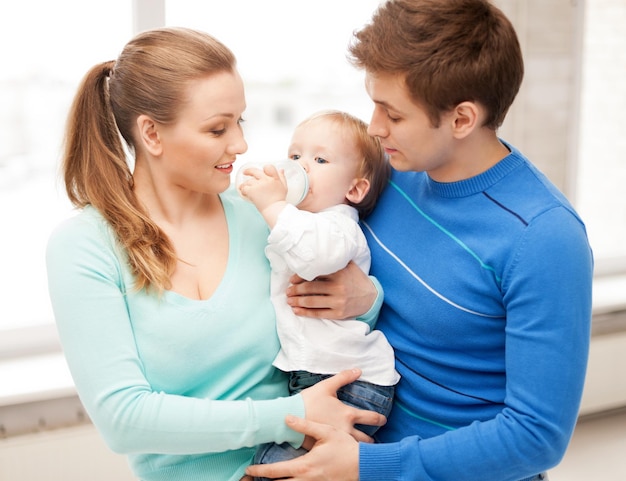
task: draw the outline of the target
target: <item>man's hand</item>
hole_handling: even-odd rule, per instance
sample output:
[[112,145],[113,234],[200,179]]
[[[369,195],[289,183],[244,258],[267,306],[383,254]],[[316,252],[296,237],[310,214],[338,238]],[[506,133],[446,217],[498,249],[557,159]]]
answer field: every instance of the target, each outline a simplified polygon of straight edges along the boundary
[[333,274],[319,277],[312,281],[305,281],[295,274],[290,280],[292,284],[287,290],[287,302],[292,308],[295,314],[308,317],[333,319],[338,320],[357,317],[367,312],[374,303],[377,296],[377,290],[369,278],[352,260],[345,268]]
[[295,481],[358,481],[359,473],[359,444],[348,434],[331,426],[317,423],[292,416],[287,416],[286,421],[287,425],[294,430],[302,433],[306,436],[315,439],[315,444],[309,453],[292,460],[266,465],[251,465],[246,470],[247,475]]

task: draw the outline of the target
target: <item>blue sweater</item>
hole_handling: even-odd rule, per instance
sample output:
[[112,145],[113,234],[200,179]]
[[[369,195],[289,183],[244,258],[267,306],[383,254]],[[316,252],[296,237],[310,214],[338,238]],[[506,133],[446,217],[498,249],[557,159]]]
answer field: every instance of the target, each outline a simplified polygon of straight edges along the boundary
[[134,474],[145,481],[239,480],[253,456],[257,443],[289,441],[299,446],[304,436],[287,428],[283,420],[287,414],[305,415],[301,396],[288,397],[286,377],[271,365],[279,347],[269,289],[269,264],[264,254],[268,229],[253,205],[241,200],[234,190],[222,195],[229,231],[229,259],[224,278],[211,298],[203,301],[189,299],[167,290],[162,298],[133,290],[133,280],[124,255],[117,246],[111,229],[98,212],[90,206],[60,226],[52,235],[48,245],[47,258],[50,296],[64,351],[80,397],[96,427],[110,447],[116,452],[128,454]]
[[479,479],[514,481],[543,471],[560,462],[573,431],[582,393],[590,338],[592,257],[583,223],[565,197],[511,145],[511,154],[486,172],[467,180],[451,183],[437,183],[421,172],[395,173],[373,213],[363,224],[372,253],[371,274],[377,277],[386,293],[378,324],[396,351],[396,368],[402,376],[396,390],[396,403],[386,426],[379,431],[378,441],[384,444],[360,444],[360,480],[473,481]]

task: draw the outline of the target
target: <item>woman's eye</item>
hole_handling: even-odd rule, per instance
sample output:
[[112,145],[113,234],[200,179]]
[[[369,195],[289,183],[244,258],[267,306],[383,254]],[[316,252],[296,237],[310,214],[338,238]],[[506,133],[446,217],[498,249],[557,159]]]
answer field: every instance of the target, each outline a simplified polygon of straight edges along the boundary
[[224,134],[227,130],[227,125],[223,123],[215,125],[214,125],[210,127],[207,127],[207,132],[215,136],[220,136]]
[[315,162],[319,164],[324,164],[328,162],[323,158],[319,157],[318,157],[316,157],[315,160]]
[[388,117],[391,122],[396,122],[400,121],[400,118],[398,117],[393,117],[392,115],[388,114],[387,115]]
[[[213,135],[217,137],[224,135],[227,131],[230,125],[224,125],[219,128],[210,129],[209,132]],[[237,119],[236,124],[239,128],[245,122],[244,118],[241,117]]]

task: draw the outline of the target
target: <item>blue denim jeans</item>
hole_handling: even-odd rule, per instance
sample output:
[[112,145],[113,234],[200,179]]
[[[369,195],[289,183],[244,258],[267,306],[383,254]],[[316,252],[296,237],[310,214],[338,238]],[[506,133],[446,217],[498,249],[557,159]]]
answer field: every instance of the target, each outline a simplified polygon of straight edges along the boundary
[[[350,406],[360,409],[373,411],[388,416],[391,410],[395,386],[381,386],[358,380],[341,388],[337,392],[338,399]],[[272,442],[259,446],[254,459],[254,464],[269,464],[292,459],[308,452],[303,448],[294,448],[288,443],[276,444]],[[289,390],[291,394],[296,394],[332,375],[316,374],[303,371],[290,372]],[[356,424],[356,428],[371,436],[378,430],[379,426],[360,425]],[[265,478],[255,478],[256,481],[270,481]]]

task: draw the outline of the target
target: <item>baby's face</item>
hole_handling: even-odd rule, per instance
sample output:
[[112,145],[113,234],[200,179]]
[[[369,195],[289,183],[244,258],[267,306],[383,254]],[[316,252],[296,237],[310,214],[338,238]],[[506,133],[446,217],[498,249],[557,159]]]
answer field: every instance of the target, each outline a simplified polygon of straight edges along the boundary
[[309,192],[303,201],[297,206],[300,209],[315,213],[335,205],[346,203],[346,196],[356,180],[361,159],[358,152],[355,139],[351,138],[347,129],[337,122],[328,118],[321,117],[311,120],[300,126],[294,131],[288,153],[289,158],[300,163],[307,172],[309,180]]

